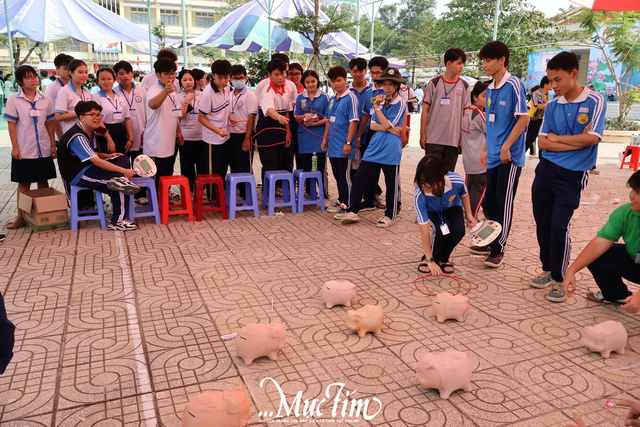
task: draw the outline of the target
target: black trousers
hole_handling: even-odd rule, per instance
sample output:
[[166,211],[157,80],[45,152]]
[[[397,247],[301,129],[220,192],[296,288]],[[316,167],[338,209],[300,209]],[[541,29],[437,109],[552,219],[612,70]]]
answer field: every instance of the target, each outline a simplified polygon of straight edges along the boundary
[[568,267],[571,253],[571,239],[569,233],[569,225],[574,211],[579,207],[581,195],[588,182],[589,176],[587,172],[578,172],[565,169],[545,159],[541,159],[536,169],[531,191],[537,238],[540,250],[540,260],[544,271],[551,271],[553,280],[561,282]]
[[264,147],[258,146],[258,151],[262,165],[261,176],[263,183],[264,181],[264,176],[265,172],[272,170],[279,170],[285,148],[284,144],[279,144],[274,146],[268,147]]
[[535,142],[539,134],[543,119],[539,119],[537,120],[531,120],[528,125],[526,137],[526,143],[525,154],[528,149],[531,155],[536,155]]
[[636,284],[640,284],[640,264],[636,264],[627,252],[624,244],[615,243],[610,249],[597,259],[591,263],[588,267],[601,291],[604,298],[609,301],[614,301],[628,297],[631,293],[621,279],[624,278]]
[[[376,195],[382,195],[382,190],[379,184],[379,179],[380,175],[379,171],[377,177],[373,181],[371,185],[364,190],[363,197],[364,201],[369,204],[374,203]],[[371,138],[375,131],[369,130],[367,134],[365,139],[363,133],[364,145],[362,141],[360,149],[363,158]]]
[[351,159],[347,158],[330,158],[330,161],[334,178],[336,182],[338,190],[338,203],[344,204],[349,207],[351,188],[352,186],[350,174],[351,166]]
[[298,153],[298,124],[293,113],[289,115],[290,120],[289,124],[291,133],[291,143],[289,147],[284,147],[283,152],[282,158],[280,162],[279,169],[288,171],[293,172],[294,158],[297,159]]
[[479,210],[479,206],[481,202],[482,205],[482,209],[485,210],[485,217],[486,215],[486,198],[483,198],[482,195],[485,189],[487,181],[487,173],[483,173],[479,174],[466,174],[466,182],[470,199],[470,205],[472,210],[471,215],[475,215]]
[[397,217],[399,202],[399,186],[400,182],[399,175],[399,165],[386,165],[378,163],[374,163],[362,160],[359,167],[356,172],[350,197],[349,212],[359,213],[362,197],[366,188],[370,188],[377,183],[377,179],[382,171],[384,172],[386,188],[386,205],[385,216],[394,219]]
[[[327,153],[320,152],[316,154],[318,160],[317,165],[317,169],[321,174],[323,178],[324,196],[325,199],[328,199],[328,183],[326,171],[326,165]],[[296,165],[298,169],[302,169],[303,171],[308,172],[312,170],[312,161],[313,153],[298,153],[296,159]],[[309,195],[310,191],[310,185],[308,181],[305,190]]]
[[155,164],[157,168],[157,172],[155,176],[157,192],[160,188],[160,178],[163,176],[172,176],[174,173],[175,158],[176,156],[175,151],[174,154],[168,157],[151,157]]
[[181,175],[188,177],[190,188],[193,192],[194,181],[196,173],[196,163],[201,153],[201,147],[202,141],[195,141],[193,140],[189,141],[185,140],[183,145],[178,147],[180,158],[180,165]]
[[450,146],[438,144],[432,144],[427,142],[425,149],[425,155],[430,155],[430,154],[439,156],[443,161],[448,171],[454,172],[457,161],[459,152],[459,148],[457,147]]
[[[449,258],[452,252],[465,235],[465,229],[463,209],[459,206],[454,206],[442,212],[442,220],[441,222],[439,212],[432,211],[428,211],[429,223],[431,227],[432,250],[434,259],[437,263],[444,262],[449,262]],[[446,235],[442,234],[440,226],[443,222],[447,225],[450,233]]]
[[516,194],[521,168],[516,166],[511,162],[505,164],[501,164],[493,168],[487,169],[487,188],[485,194],[488,218],[500,223],[502,227],[501,234],[490,245],[491,255],[494,256],[505,251],[512,221],[514,199]]
[[[130,150],[127,154],[130,160],[132,166],[134,161],[139,155],[143,154],[142,150],[134,151]],[[147,197],[146,193],[147,189],[146,187],[140,187],[140,192],[135,195],[135,200],[137,200],[141,198],[142,197]]]
[[13,356],[13,350],[15,338],[14,334],[15,328],[12,322],[8,319],[2,294],[0,292],[0,375],[4,373],[6,368]]

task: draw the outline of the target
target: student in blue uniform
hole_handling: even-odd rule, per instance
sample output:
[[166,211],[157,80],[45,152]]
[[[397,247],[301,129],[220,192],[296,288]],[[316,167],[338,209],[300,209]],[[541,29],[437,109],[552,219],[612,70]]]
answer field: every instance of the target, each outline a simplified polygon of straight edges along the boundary
[[537,229],[537,236],[543,273],[531,280],[531,287],[544,288],[551,285],[551,289],[546,298],[553,302],[561,302],[567,299],[561,285],[568,266],[571,253],[571,239],[569,233],[569,224],[574,212],[579,206],[582,192],[587,184],[589,176],[588,172],[596,163],[598,144],[602,137],[605,122],[606,102],[602,95],[578,84],[579,61],[574,52],[561,52],[550,60],[547,65],[547,74],[552,88],[559,97],[547,103],[542,129],[539,135],[539,147],[542,152],[541,160],[536,168],[532,191],[533,211]]
[[510,52],[507,46],[499,41],[493,41],[486,44],[479,53],[485,74],[494,79],[487,89],[486,122],[486,150],[483,150],[483,164],[486,158],[487,172],[487,189],[485,195],[488,218],[502,224],[502,231],[496,240],[490,244],[490,253],[484,262],[487,267],[496,268],[502,264],[512,221],[513,204],[521,171],[525,158],[525,141],[526,129],[529,119],[524,85],[520,79],[510,74],[507,70]]
[[381,170],[385,173],[386,197],[387,202],[385,214],[377,223],[377,227],[388,227],[397,216],[399,189],[399,170],[402,154],[401,127],[407,111],[407,105],[399,93],[401,84],[406,83],[407,79],[402,77],[398,69],[394,68],[387,68],[376,82],[381,82],[385,94],[374,97],[373,106],[374,113],[371,122],[371,129],[375,131],[354,178],[354,183],[349,206],[347,213],[342,220],[343,225],[359,221],[358,215],[363,194],[366,188],[371,188],[376,182]]
[[[312,158],[315,152],[317,158],[317,169],[325,178],[326,164],[326,152],[322,150],[322,136],[324,132],[324,128],[328,120],[326,117],[329,103],[328,95],[319,88],[319,76],[314,70],[308,70],[303,74],[302,81],[305,88],[298,96],[296,100],[295,113],[296,120],[299,124],[298,129],[298,144],[297,167],[307,172],[312,170]],[[328,191],[327,184],[325,181],[324,186],[325,198],[328,198]],[[307,182],[307,193],[309,193],[310,188]]]
[[417,216],[417,221],[420,226],[421,237],[424,254],[418,268],[419,272],[436,276],[454,273],[454,268],[449,259],[452,252],[465,235],[465,215],[462,209],[464,205],[467,221],[471,226],[477,223],[471,212],[469,195],[462,176],[452,172],[447,172],[445,164],[440,156],[433,154],[424,157],[418,164],[415,177],[414,203]]

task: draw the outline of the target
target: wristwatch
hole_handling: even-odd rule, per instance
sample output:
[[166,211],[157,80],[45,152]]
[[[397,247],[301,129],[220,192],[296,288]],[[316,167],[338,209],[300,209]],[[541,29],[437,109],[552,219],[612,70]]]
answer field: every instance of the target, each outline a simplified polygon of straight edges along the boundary
[[432,256],[431,258],[429,258],[428,257],[427,262],[435,262],[435,260]]
[[353,145],[352,144],[352,142],[350,141],[346,141],[346,145],[349,146]]

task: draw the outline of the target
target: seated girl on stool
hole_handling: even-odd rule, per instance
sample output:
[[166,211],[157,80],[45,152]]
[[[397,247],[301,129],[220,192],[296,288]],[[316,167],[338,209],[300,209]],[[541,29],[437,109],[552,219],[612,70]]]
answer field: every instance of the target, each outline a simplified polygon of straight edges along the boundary
[[[590,242],[566,271],[562,285],[566,294],[570,287],[576,288],[576,273],[586,267],[590,270],[600,291],[587,293],[587,298],[593,302],[608,303],[613,302],[623,304],[621,308],[630,313],[638,313],[640,309],[640,291],[633,296],[622,280],[623,278],[640,285],[640,171],[636,171],[629,179],[627,185],[631,190],[629,196],[630,202],[619,207],[613,211],[604,227],[598,231],[597,236]],[[625,243],[617,243],[621,236]]]
[[477,223],[472,214],[468,192],[463,177],[453,172],[448,172],[442,159],[434,155],[427,155],[418,164],[415,177],[414,203],[417,216],[417,221],[420,226],[421,236],[424,253],[418,268],[419,272],[436,276],[443,274],[452,274],[455,270],[449,259],[450,255],[465,234],[465,216],[462,209],[464,205],[467,222],[474,225]]

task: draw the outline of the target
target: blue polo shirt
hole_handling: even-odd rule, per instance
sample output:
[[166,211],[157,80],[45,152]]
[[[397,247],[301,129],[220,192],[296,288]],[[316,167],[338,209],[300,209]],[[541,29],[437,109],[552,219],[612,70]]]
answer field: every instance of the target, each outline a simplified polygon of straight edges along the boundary
[[379,95],[387,95],[382,88],[376,89],[372,83],[367,91],[367,96],[364,96],[364,104],[360,107],[362,107],[362,113],[372,116],[374,112],[373,103],[374,98]]
[[[550,132],[559,135],[575,135],[582,134],[584,130],[591,122],[594,127],[587,133],[597,135],[601,141],[605,123],[606,101],[601,94],[584,87],[583,91],[576,99],[569,103],[564,96],[552,100],[547,105],[540,135],[547,136]],[[542,157],[566,169],[574,171],[587,171],[594,167],[596,163],[598,148],[598,144],[575,150],[560,152],[543,150]]]
[[[298,94],[296,99],[295,114],[299,116],[311,113],[317,112],[320,120],[325,118],[328,114],[329,97],[326,93],[318,89],[313,100],[309,98],[306,88],[302,93]],[[321,145],[325,129],[325,126],[316,126],[306,129],[303,123],[298,125],[298,152],[304,154],[325,152],[321,149]]]
[[[362,159],[369,162],[387,165],[400,165],[402,154],[402,142],[400,136],[395,135],[387,131],[377,131],[373,135]],[[398,94],[390,105],[380,104],[381,112],[394,127],[401,127],[402,123],[407,111],[407,106],[405,101]],[[371,117],[373,122],[380,124],[378,113],[374,109],[374,115]]]
[[438,225],[443,222],[439,217],[429,219],[428,212],[442,212],[452,207],[457,206],[462,207],[461,197],[466,196],[468,193],[463,177],[453,172],[449,172],[444,176],[445,186],[442,197],[436,197],[431,193],[425,194],[420,187],[416,186],[414,193],[414,204],[417,216],[417,220],[420,225],[426,224],[431,220],[434,224]]
[[[93,142],[88,140],[84,135],[78,135],[69,142],[69,149],[71,153],[77,156],[79,160],[83,162],[97,156],[96,152],[92,149]],[[70,183],[70,185],[75,185],[79,182],[86,171],[91,165],[91,164],[84,167],[74,178]]]
[[[358,102],[356,97],[348,88],[339,99],[335,95],[330,98],[328,108],[328,117],[333,126],[330,125],[329,136],[334,135],[328,141],[328,158],[345,158],[343,152],[343,148],[347,139],[350,122],[359,120],[358,107]],[[353,160],[355,156],[355,149],[352,149],[348,158]]]
[[[486,128],[488,163],[486,167],[491,168],[501,165],[500,152],[502,147],[511,133],[520,116],[528,114],[525,88],[521,80],[507,72],[497,88],[495,82],[488,85],[486,97]],[[526,128],[510,147],[512,162],[515,166],[523,167],[525,159],[525,148]]]

